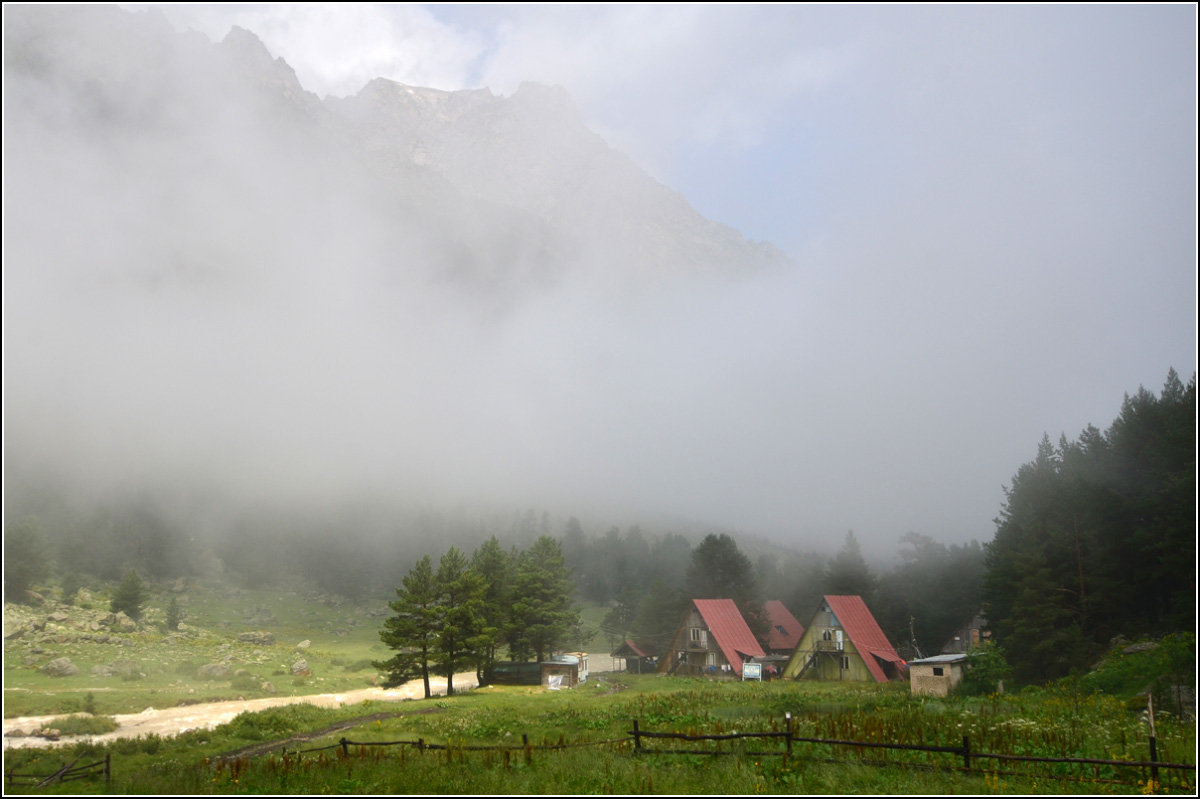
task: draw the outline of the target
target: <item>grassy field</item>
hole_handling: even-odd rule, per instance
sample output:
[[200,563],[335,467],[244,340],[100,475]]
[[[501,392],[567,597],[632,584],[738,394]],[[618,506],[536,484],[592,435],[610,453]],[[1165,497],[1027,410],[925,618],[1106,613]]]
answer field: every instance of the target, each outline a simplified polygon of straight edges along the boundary
[[[994,772],[962,772],[958,755],[795,743],[791,758],[783,758],[780,742],[721,743],[725,756],[634,753],[628,734],[635,719],[642,730],[713,734],[779,731],[791,712],[794,735],[829,739],[955,746],[968,733],[974,752],[1141,761],[1147,754],[1146,723],[1115,699],[1050,690],[978,699],[920,700],[898,686],[856,686],[790,682],[746,683],[606,674],[572,691],[550,692],[536,688],[490,687],[451,697],[392,704],[373,702],[329,711],[300,705],[240,716],[217,730],[189,733],[174,739],[145,738],[106,745],[78,744],[66,751],[16,750],[7,752],[5,770],[47,774],[77,756],[84,762],[111,754],[113,777],[108,787],[100,778],[39,790],[125,794],[326,793],[681,793],[690,794],[821,793],[930,794],[1149,793],[1145,770],[1086,765],[977,763]],[[1194,762],[1195,726],[1163,716],[1157,725],[1160,760]],[[410,745],[360,747],[359,743],[417,741],[450,747],[423,752]],[[347,758],[335,744],[344,737],[356,743]],[[646,741],[647,749],[679,747],[680,742]],[[1164,792],[1191,793],[1178,783]],[[750,754],[756,750],[772,750],[781,754]]]
[[[80,764],[111,757],[112,783],[98,778],[47,786],[36,792],[119,794],[637,793],[720,794],[768,793],[975,794],[1141,793],[1155,790],[1145,769],[978,760],[964,773],[959,755],[796,743],[791,757],[751,753],[783,746],[778,743],[722,743],[723,755],[634,753],[628,734],[635,719],[642,730],[710,734],[779,731],[790,712],[795,736],[956,747],[969,735],[973,753],[1136,761],[1148,756],[1148,726],[1135,702],[1062,686],[978,699],[912,697],[904,685],[869,686],[804,682],[745,683],[596,673],[587,683],[572,691],[550,692],[539,688],[489,687],[452,697],[394,703],[370,702],[330,710],[298,705],[242,715],[216,729],[167,738],[151,736],[102,744],[83,742],[56,749],[5,750],[5,772],[48,774],[78,757]],[[254,592],[193,585],[180,595],[187,614],[185,630],[169,634],[158,626],[168,596],[154,597],[141,628],[110,634],[91,625],[108,610],[104,596],[84,598],[79,607],[5,608],[5,645],[5,716],[90,711],[98,733],[106,715],[208,700],[336,691],[368,686],[378,676],[369,661],[386,656],[377,636],[385,605],[356,607],[332,598],[286,591]],[[1195,725],[1160,712],[1156,731],[1159,761],[1195,763]],[[336,744],[344,737],[357,743],[407,741],[447,747],[422,751],[411,745],[352,747],[347,757]],[[80,674],[53,678],[39,671],[47,662],[69,656]],[[222,679],[199,679],[201,665],[225,662],[232,672]],[[263,645],[237,641],[239,633],[269,630],[276,643]],[[293,677],[290,666],[303,657],[312,674]],[[1165,792],[1193,793],[1187,786],[1167,782]],[[649,741],[648,749],[682,745]],[[6,784],[6,794],[32,790]]]

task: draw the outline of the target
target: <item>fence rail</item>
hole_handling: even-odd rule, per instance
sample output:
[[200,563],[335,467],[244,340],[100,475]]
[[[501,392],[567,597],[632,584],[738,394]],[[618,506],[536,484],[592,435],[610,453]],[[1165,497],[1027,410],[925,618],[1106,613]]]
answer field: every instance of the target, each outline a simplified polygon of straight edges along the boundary
[[106,785],[111,782],[111,755],[106,755],[104,759],[93,763],[77,766],[78,758],[70,763],[64,765],[56,772],[49,774],[21,774],[11,769],[6,775],[7,782],[10,786],[23,785],[33,785],[33,787],[43,787],[55,781],[64,782],[85,778],[103,773]]
[[[787,714],[785,731],[743,732],[700,734],[643,730],[635,718],[627,738],[583,742],[533,745],[525,734],[520,745],[467,745],[430,743],[423,739],[379,742],[356,742],[343,737],[336,743],[322,747],[299,750],[282,750],[285,756],[340,749],[343,756],[351,756],[351,747],[410,746],[423,751],[451,750],[464,751],[524,752],[528,759],[534,751],[552,751],[584,746],[631,744],[634,755],[706,755],[793,756],[794,744],[810,744],[852,748],[925,752],[951,755],[961,759],[961,766],[883,761],[852,761],[865,765],[898,765],[925,768],[942,768],[977,774],[996,774],[995,770],[978,768],[977,760],[1103,766],[1148,770],[1152,781],[1160,784],[1160,770],[1195,773],[1196,764],[1158,761],[1156,742],[1152,736],[1149,740],[1149,759],[1136,761],[1090,758],[1014,755],[972,751],[969,736],[963,736],[961,745],[930,745],[819,738],[793,735],[792,718]],[[672,740],[691,743],[779,740],[785,745],[781,750],[751,751],[735,748],[653,748],[643,745],[644,741],[667,741]],[[1047,778],[1067,780],[1080,779],[1069,775],[1047,774]],[[1182,777],[1183,787],[1191,787],[1196,781]],[[845,763],[851,761],[826,759],[829,763]]]
[[[707,755],[793,756],[796,743],[862,749],[913,751],[952,755],[961,758],[961,766],[897,761],[840,760],[809,757],[803,759],[833,763],[941,769],[984,775],[999,774],[1078,781],[1081,777],[1061,774],[1023,774],[972,767],[980,760],[1050,764],[1105,766],[1117,769],[1147,769],[1152,783],[1159,786],[1161,771],[1179,772],[1180,787],[1195,787],[1196,764],[1165,762],[1157,759],[1157,742],[1153,736],[1149,738],[1149,759],[1136,761],[1092,758],[1016,755],[972,751],[969,736],[963,736],[961,746],[892,743],[797,736],[792,733],[792,718],[787,714],[785,731],[745,732],[698,734],[643,730],[635,718],[627,737],[594,741],[532,744],[526,734],[519,745],[472,745],[428,742],[424,739],[388,741],[353,741],[343,737],[333,744],[307,749],[280,750],[282,756],[300,755],[338,749],[342,757],[351,757],[353,747],[364,753],[368,747],[410,746],[422,751],[468,751],[523,752],[528,761],[534,751],[559,751],[577,747],[631,745],[633,755]],[[56,781],[63,782],[103,774],[107,785],[111,780],[111,754],[100,761],[77,767],[78,758],[51,774],[20,774],[10,770],[6,775],[9,786],[26,785],[42,787]],[[721,749],[720,744],[729,742],[782,740],[783,748],[752,752],[736,747]],[[644,742],[672,740],[691,743],[714,742],[718,748],[696,749],[676,749],[644,746]],[[1132,784],[1116,780],[1104,780],[1121,784]],[[218,765],[228,758],[217,758]]]

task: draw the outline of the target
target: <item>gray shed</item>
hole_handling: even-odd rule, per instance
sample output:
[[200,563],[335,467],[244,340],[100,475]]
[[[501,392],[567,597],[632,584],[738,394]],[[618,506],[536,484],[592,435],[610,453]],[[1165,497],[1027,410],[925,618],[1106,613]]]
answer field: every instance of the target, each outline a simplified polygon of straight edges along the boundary
[[940,655],[908,662],[911,690],[913,694],[940,696],[946,696],[962,681],[967,661],[967,655],[960,653]]

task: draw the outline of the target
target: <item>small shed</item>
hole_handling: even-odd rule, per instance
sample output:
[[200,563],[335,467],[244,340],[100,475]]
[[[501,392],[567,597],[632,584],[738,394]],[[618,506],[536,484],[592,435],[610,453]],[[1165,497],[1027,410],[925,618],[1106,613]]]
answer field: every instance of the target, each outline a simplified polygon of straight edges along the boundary
[[966,666],[968,655],[961,653],[934,656],[909,662],[910,684],[912,694],[937,696],[942,697],[946,696],[962,681]]
[[587,680],[588,674],[587,653],[577,652],[557,655],[550,659],[541,663],[541,685],[552,690],[557,690],[561,688],[572,688]]
[[650,653],[650,648],[627,639],[611,653],[614,663],[614,669],[618,671],[626,671],[632,673],[654,673],[656,666],[656,660]]

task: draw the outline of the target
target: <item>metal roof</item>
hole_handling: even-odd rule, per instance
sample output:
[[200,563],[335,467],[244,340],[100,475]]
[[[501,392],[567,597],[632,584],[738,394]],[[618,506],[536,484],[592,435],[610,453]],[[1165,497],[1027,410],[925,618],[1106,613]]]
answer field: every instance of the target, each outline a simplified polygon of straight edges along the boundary
[[906,667],[905,661],[897,654],[860,596],[854,595],[826,595],[824,599],[835,617],[854,645],[876,682],[883,683],[889,680],[876,660],[891,662],[901,667]]
[[958,662],[966,660],[968,656],[963,652],[958,654],[946,654],[934,656],[917,660],[909,661],[909,665],[934,664],[938,664]]
[[749,628],[733,599],[693,599],[694,604],[734,672],[740,675],[742,671],[743,656],[750,657],[763,657],[765,653]]
[[769,618],[771,626],[768,638],[768,647],[773,650],[792,650],[796,647],[804,633],[804,628],[780,600],[771,600],[764,604],[765,611]]

